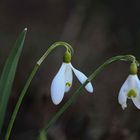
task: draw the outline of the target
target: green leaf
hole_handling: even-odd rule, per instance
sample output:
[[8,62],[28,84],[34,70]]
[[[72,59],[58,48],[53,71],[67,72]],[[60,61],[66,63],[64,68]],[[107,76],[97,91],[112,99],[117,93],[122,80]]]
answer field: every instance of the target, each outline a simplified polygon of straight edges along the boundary
[[19,36],[16,41],[15,45],[10,54],[8,57],[3,70],[2,73],[1,77],[0,78],[0,133],[3,125],[3,123],[4,119],[6,110],[12,87],[14,80],[17,67],[18,63],[22,50],[26,34],[27,30],[27,28],[25,28]]
[[39,137],[38,136],[37,140],[47,140],[46,132],[43,130],[42,132],[41,130]]

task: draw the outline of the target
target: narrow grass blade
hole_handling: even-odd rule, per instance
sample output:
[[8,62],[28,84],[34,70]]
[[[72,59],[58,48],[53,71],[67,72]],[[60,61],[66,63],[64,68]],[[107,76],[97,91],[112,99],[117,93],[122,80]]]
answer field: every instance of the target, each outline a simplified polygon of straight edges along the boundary
[[18,63],[22,50],[26,34],[27,30],[27,29],[26,27],[18,37],[16,41],[15,45],[10,54],[8,57],[3,70],[2,73],[1,77],[0,78],[0,133],[2,128],[3,123],[6,110],[9,98],[11,91],[12,86],[14,81],[16,71]]

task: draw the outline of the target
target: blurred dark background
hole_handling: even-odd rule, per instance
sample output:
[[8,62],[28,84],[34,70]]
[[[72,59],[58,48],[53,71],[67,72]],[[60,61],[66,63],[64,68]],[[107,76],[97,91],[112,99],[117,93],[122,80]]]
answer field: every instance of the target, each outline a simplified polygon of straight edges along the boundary
[[[19,95],[35,63],[51,44],[60,40],[65,41],[71,44],[75,51],[72,61],[73,65],[88,75],[107,59],[113,56],[123,54],[135,54],[140,61],[140,1],[138,0],[86,0],[1,0],[0,5],[0,72],[11,49],[15,41],[18,34],[26,27],[28,28],[28,32],[19,66],[17,71],[16,78],[7,111],[3,132],[4,135],[8,122],[9,118]],[[48,135],[48,140],[140,140],[140,111],[134,106],[132,102],[128,102],[128,107],[124,112],[122,109],[117,100],[120,87],[128,75],[129,62],[117,62],[107,68],[92,82],[94,86],[94,94],[90,94],[83,90],[75,103],[63,115],[52,128],[50,128]],[[62,103],[58,106],[54,106],[50,98],[50,86],[53,78],[61,65],[64,49],[60,48],[53,52],[43,64],[38,72],[31,85],[18,114],[11,136],[11,140],[34,140],[38,132],[47,122],[52,114],[61,108],[61,107],[68,99],[76,88],[80,85],[76,78],[74,80],[72,90],[66,94]]]

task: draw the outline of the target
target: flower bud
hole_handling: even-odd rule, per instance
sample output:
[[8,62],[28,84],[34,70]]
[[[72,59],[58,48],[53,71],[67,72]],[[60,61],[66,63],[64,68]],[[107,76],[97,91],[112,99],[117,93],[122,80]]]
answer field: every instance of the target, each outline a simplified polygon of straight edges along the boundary
[[63,62],[68,63],[72,62],[71,61],[71,53],[68,51],[66,51],[63,57]]
[[133,62],[132,64],[131,62],[130,69],[130,74],[134,75],[137,74],[137,66],[135,62]]

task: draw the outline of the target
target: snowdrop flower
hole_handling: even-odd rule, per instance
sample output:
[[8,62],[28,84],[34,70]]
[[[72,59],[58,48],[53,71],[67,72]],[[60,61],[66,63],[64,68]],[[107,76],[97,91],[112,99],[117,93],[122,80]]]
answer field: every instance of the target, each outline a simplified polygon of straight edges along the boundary
[[[71,63],[71,57],[70,53],[66,52],[64,56],[64,61],[61,66],[58,72],[54,78],[51,85],[51,97],[54,104],[57,105],[61,102],[64,96],[64,93],[69,91],[72,85],[73,78],[73,74],[72,71],[73,71],[77,78],[81,83],[82,85],[87,79],[87,77],[81,72],[73,67]],[[93,92],[93,88],[91,83],[89,82],[85,87],[87,91],[92,93]]]
[[137,67],[135,63],[133,62],[130,67],[130,74],[122,86],[119,93],[118,99],[119,103],[122,107],[122,109],[125,109],[127,106],[127,98],[132,100],[135,106],[139,109],[140,109],[140,82],[137,75]]

